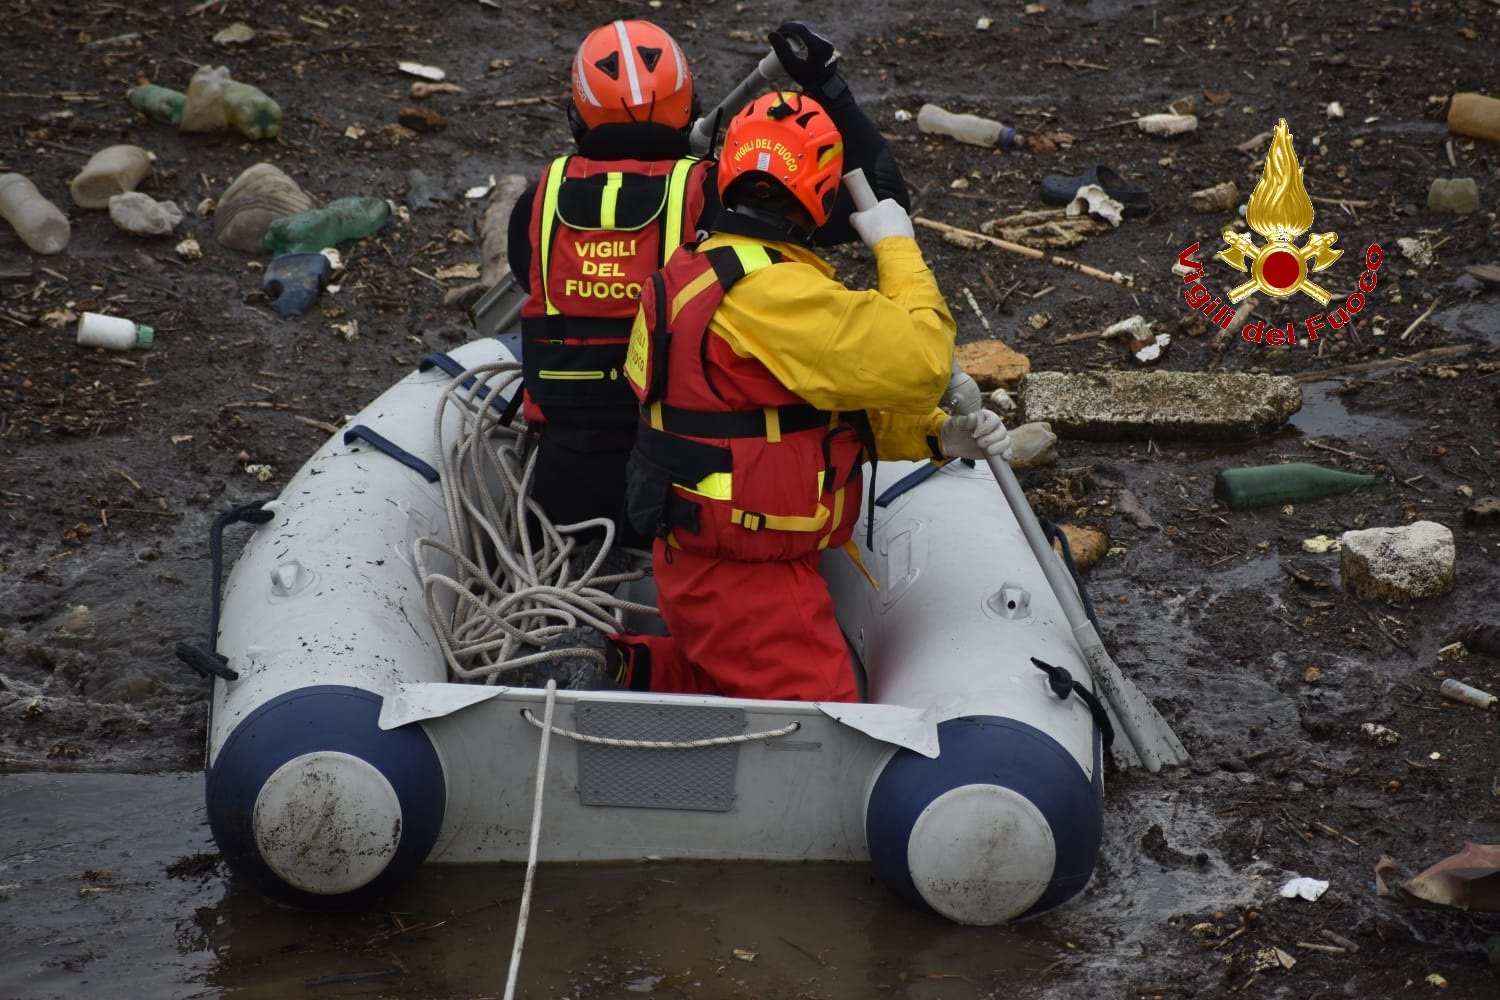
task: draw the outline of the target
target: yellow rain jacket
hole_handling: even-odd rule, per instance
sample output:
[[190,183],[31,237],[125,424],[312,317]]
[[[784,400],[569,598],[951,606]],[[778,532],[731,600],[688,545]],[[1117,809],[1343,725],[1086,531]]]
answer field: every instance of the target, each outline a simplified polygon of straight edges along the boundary
[[879,290],[850,290],[833,278],[834,269],[812,251],[798,244],[771,242],[728,234],[715,234],[698,246],[701,251],[739,244],[767,246],[783,255],[787,262],[746,275],[730,288],[709,325],[738,355],[759,361],[789,390],[816,408],[831,411],[867,410],[880,458],[917,460],[940,456],[937,442],[946,414],[936,407],[952,373],[956,325],[914,238],[896,236],[881,240],[875,248]]

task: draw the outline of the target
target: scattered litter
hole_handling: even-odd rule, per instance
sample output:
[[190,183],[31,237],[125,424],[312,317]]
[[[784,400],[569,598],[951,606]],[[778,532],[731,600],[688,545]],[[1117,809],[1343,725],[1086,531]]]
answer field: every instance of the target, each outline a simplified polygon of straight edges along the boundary
[[1162,138],[1169,138],[1189,133],[1197,129],[1198,119],[1193,115],[1165,113],[1144,115],[1136,120],[1139,130],[1146,134]]
[[1330,120],[1341,120],[1344,116],[1344,111],[1341,104],[1335,101],[1328,104],[1325,109],[1326,115]]
[[1301,547],[1304,552],[1319,554],[1330,552],[1336,552],[1340,550],[1340,544],[1338,540],[1322,533],[1309,539],[1304,539],[1301,543]]
[[448,82],[438,82],[416,81],[411,84],[409,91],[410,97],[415,100],[423,100],[435,94],[456,94],[464,92],[459,85]]
[[185,260],[192,261],[201,259],[202,255],[201,247],[196,239],[189,237],[179,242],[174,249],[178,256]]
[[120,229],[138,235],[167,235],[183,220],[183,212],[173,201],[159,202],[142,192],[128,191],[110,198],[108,204],[111,221]]
[[1469,92],[1454,93],[1450,103],[1447,122],[1449,131],[1455,134],[1500,143],[1500,98]]
[[1133,315],[1106,328],[1101,334],[1101,339],[1124,339],[1136,360],[1144,364],[1156,363],[1170,343],[1170,334],[1154,332],[1150,324],[1141,315]]
[[259,482],[267,482],[274,478],[274,468],[268,464],[248,464],[243,468],[247,474],[251,475]]
[[1213,186],[1195,191],[1191,193],[1189,203],[1193,212],[1204,214],[1232,210],[1239,204],[1240,192],[1237,185],[1232,179]]
[[945,135],[973,145],[1014,149],[1019,147],[1020,141],[1014,128],[1009,128],[994,120],[971,114],[951,112],[937,105],[926,103],[918,110],[917,121],[919,129],[926,133]]
[[993,24],[992,18],[981,16],[976,21],[975,29],[979,31],[987,31]]
[[465,192],[465,198],[473,200],[487,197],[496,184],[496,179],[494,175],[490,175],[485,184],[468,188]]
[[1069,217],[1076,217],[1086,213],[1104,220],[1114,227],[1118,226],[1122,220],[1123,204],[1109,196],[1103,188],[1095,184],[1090,184],[1078,189],[1073,199],[1066,207],[1065,214]]
[[1377,747],[1389,747],[1397,745],[1400,740],[1399,734],[1385,726],[1377,723],[1366,722],[1361,725],[1360,729]]
[[1428,210],[1437,213],[1460,215],[1469,215],[1479,208],[1479,199],[1477,185],[1473,178],[1466,177],[1454,179],[1437,178],[1432,181],[1428,196]]
[[1280,896],[1287,898],[1301,898],[1308,901],[1316,901],[1326,892],[1330,884],[1328,880],[1321,880],[1309,877],[1296,877],[1283,884],[1280,889]]
[[1438,662],[1464,660],[1468,654],[1468,649],[1462,641],[1453,641],[1439,648],[1437,652]]
[[478,264],[470,262],[440,267],[435,270],[434,275],[440,280],[463,279],[476,279],[480,277],[480,269]]
[[908,110],[902,109],[897,109],[894,113],[893,117],[896,122],[901,123],[909,122],[913,119],[913,115]]
[[748,963],[753,962],[758,956],[758,952],[740,948],[734,948],[732,951],[734,958]]
[[440,68],[409,61],[401,61],[397,64],[399,71],[431,81],[442,81],[446,79],[446,72]]
[[1427,974],[1424,981],[1429,985],[1439,989],[1446,989],[1448,985],[1448,981],[1440,974],[1437,973]]
[[1440,692],[1446,698],[1464,703],[1485,710],[1491,709],[1498,699],[1495,695],[1452,678],[1447,678],[1441,683]]
[[1403,237],[1397,239],[1397,244],[1403,255],[1418,266],[1424,268],[1432,266],[1435,260],[1435,251],[1429,239],[1418,237]]
[[1461,910],[1495,912],[1500,911],[1500,845],[1470,843],[1460,851],[1438,862],[1411,879],[1396,883],[1397,863],[1389,857],[1381,857],[1374,869],[1377,894],[1411,906],[1456,908]]
[[235,22],[227,27],[222,29],[213,36],[213,41],[217,44],[225,47],[250,42],[255,36],[255,32],[249,25],[243,22]]

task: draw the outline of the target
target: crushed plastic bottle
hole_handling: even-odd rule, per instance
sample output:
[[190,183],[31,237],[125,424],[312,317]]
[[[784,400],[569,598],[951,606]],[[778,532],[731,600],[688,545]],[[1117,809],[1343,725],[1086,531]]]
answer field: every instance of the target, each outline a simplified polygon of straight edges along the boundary
[[119,229],[138,235],[168,235],[183,220],[182,210],[172,201],[159,202],[142,192],[128,191],[110,198],[108,205],[111,220]]
[[66,216],[59,208],[43,196],[29,179],[18,173],[0,173],[0,213],[11,225],[23,241],[34,251],[41,254],[57,254],[67,247],[70,236],[70,225]]
[[262,162],[248,167],[233,181],[220,198],[214,213],[213,232],[215,239],[222,245],[242,253],[257,253],[265,249],[265,235],[274,219],[317,208],[319,203],[290,177],[273,164]]
[[151,83],[134,88],[128,92],[128,99],[132,106],[146,114],[149,119],[161,124],[180,125],[187,99],[185,93]]
[[319,250],[352,240],[363,238],[379,230],[390,216],[391,206],[385,199],[371,197],[347,197],[336,200],[321,208],[282,217],[271,222],[263,244],[276,255],[301,250]]
[[123,144],[106,147],[96,152],[70,183],[70,193],[75,204],[85,209],[101,209],[109,207],[111,198],[122,193],[134,191],[138,184],[152,173],[152,161],[150,153],[138,146]]
[[1431,212],[1458,215],[1469,215],[1479,208],[1479,198],[1477,185],[1474,178],[1466,178],[1452,179],[1436,178],[1431,183],[1428,196],[1428,208]]
[[191,78],[186,96],[186,101],[179,124],[180,130],[186,132],[212,132],[225,130],[229,124],[224,98],[224,88],[230,81],[229,69],[223,66],[215,67],[205,65],[200,67]]
[[1493,97],[1471,92],[1461,92],[1453,95],[1448,112],[1448,129],[1456,134],[1500,143],[1500,98]]
[[228,122],[244,136],[252,140],[277,137],[280,130],[282,113],[278,104],[255,86],[245,83],[231,80],[223,88],[222,98]]

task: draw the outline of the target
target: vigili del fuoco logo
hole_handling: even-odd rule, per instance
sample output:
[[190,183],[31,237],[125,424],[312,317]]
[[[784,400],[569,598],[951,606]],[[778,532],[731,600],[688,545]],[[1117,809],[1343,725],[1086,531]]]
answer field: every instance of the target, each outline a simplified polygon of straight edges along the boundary
[[[1221,233],[1225,245],[1214,257],[1248,277],[1222,297],[1211,293],[1202,283],[1204,265],[1193,256],[1201,249],[1198,242],[1183,250],[1177,259],[1185,273],[1184,301],[1221,328],[1228,329],[1234,311],[1231,307],[1257,291],[1282,301],[1301,294],[1325,308],[1335,296],[1310,276],[1324,272],[1343,256],[1343,251],[1333,247],[1339,237],[1333,232],[1314,233],[1298,246],[1298,240],[1314,226],[1314,207],[1305,187],[1285,118],[1276,125],[1261,177],[1248,201],[1246,224],[1266,242],[1262,243],[1225,225]],[[1240,332],[1244,340],[1273,347],[1307,345],[1318,340],[1321,329],[1342,329],[1365,307],[1365,296],[1375,289],[1383,256],[1379,244],[1368,246],[1356,288],[1334,311],[1310,315],[1300,322],[1267,328],[1264,319],[1246,324]]]

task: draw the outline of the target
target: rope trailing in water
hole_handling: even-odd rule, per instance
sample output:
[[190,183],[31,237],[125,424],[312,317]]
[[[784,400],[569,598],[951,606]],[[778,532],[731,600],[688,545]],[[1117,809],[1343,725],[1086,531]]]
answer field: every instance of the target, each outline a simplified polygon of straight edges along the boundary
[[525,875],[504,1000],[513,1000],[515,993],[529,912],[537,862],[542,813],[545,774],[550,742],[551,725],[556,701],[556,682],[549,679],[546,685],[545,723],[539,749],[527,868]]
[[551,726],[549,722],[538,721],[529,709],[523,708],[521,714],[532,725],[543,729],[548,736],[554,734],[580,742],[607,746],[641,749],[689,749],[738,744],[775,738],[787,735],[800,729],[800,723],[794,721],[777,729],[751,733],[683,741],[648,741],[595,736]]
[[[419,537],[412,548],[429,613],[453,680],[492,684],[513,683],[522,669],[574,654],[570,650],[539,651],[557,633],[584,624],[611,633],[621,631],[626,613],[657,615],[655,607],[616,597],[612,589],[644,575],[644,570],[621,570],[614,548],[615,524],[607,517],[555,526],[529,496],[536,451],[528,446],[524,421],[505,422],[502,409],[492,405],[495,393],[520,392],[521,365],[514,362],[498,362],[471,368],[452,379],[435,413],[433,425],[449,538]],[[603,530],[601,545],[585,547],[578,536]],[[452,440],[453,413],[456,409],[460,433]],[[647,554],[635,553],[642,564]]]

